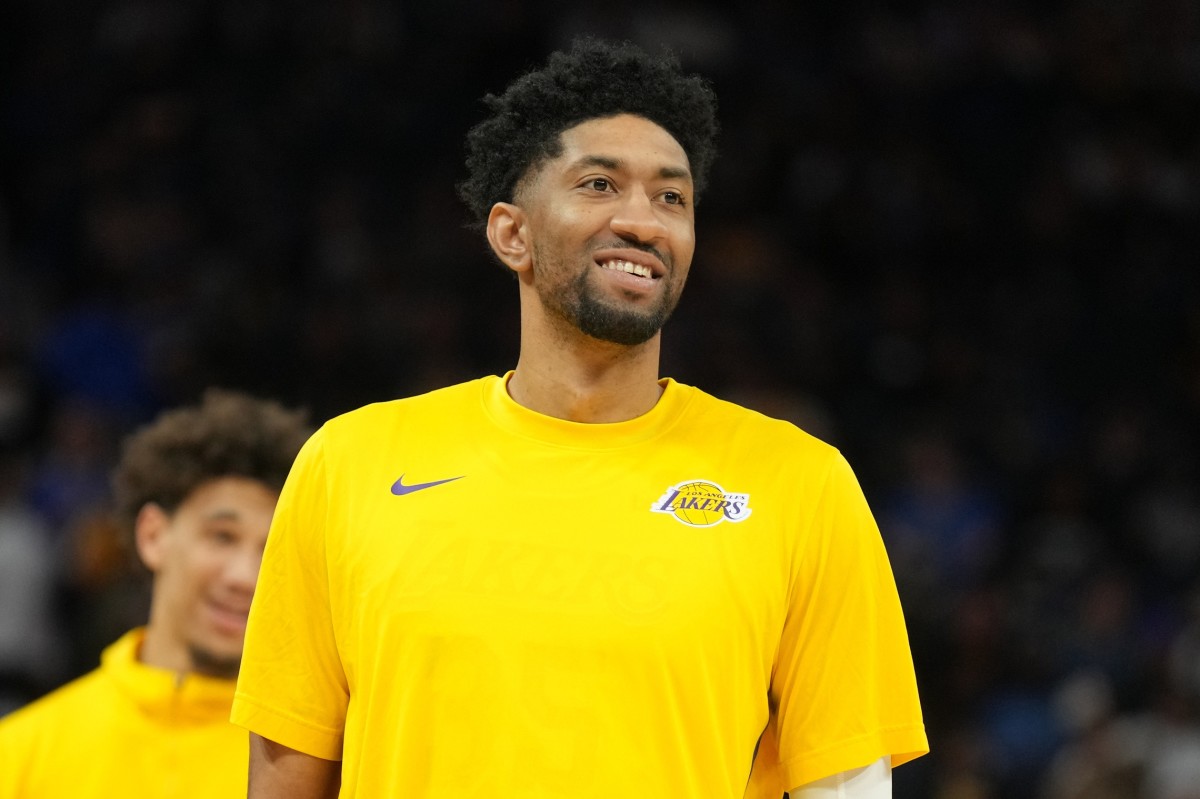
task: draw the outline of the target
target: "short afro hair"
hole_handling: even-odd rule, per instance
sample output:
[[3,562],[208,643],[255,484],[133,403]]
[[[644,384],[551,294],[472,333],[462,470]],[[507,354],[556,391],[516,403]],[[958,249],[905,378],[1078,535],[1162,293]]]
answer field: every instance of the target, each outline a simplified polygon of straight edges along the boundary
[[209,481],[227,477],[242,477],[256,480],[279,492],[295,458],[310,432],[304,412],[288,410],[278,403],[227,390],[208,389],[199,405],[167,411],[126,439],[113,478],[116,509],[125,530],[131,531],[139,511],[149,502],[173,514],[195,489]]
[[666,130],[678,141],[688,157],[697,197],[705,186],[708,171],[716,155],[716,97],[706,81],[698,76],[684,74],[677,59],[669,53],[654,57],[629,42],[614,43],[588,37],[575,39],[569,52],[554,52],[544,68],[529,72],[512,83],[501,96],[489,94],[482,100],[493,114],[468,132],[466,164],[469,176],[457,188],[479,226],[485,224],[493,204],[513,201],[521,180],[535,168],[561,153],[560,133],[582,122],[627,113],[645,118]]

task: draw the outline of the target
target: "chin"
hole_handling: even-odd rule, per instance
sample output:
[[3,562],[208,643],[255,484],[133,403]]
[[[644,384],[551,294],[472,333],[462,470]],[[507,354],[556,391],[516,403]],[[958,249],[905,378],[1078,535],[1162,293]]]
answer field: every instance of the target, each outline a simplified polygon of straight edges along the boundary
[[198,673],[221,678],[236,678],[242,657],[242,648],[239,641],[238,646],[216,646],[194,643],[188,646],[194,670]]
[[665,320],[662,313],[639,315],[620,310],[591,306],[583,309],[577,320],[577,326],[583,333],[599,340],[629,346],[642,345],[659,333]]

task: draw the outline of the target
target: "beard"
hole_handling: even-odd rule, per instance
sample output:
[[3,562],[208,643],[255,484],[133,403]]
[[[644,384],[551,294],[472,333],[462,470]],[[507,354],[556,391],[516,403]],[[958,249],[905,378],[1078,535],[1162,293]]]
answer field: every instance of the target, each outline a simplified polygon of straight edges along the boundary
[[203,675],[223,679],[233,679],[237,677],[240,666],[240,656],[221,656],[195,645],[190,645],[188,648],[194,671]]
[[[603,296],[590,279],[593,270],[586,268],[575,278],[539,291],[543,304],[585,334],[599,340],[627,346],[642,345],[659,332],[677,305],[679,293],[674,291],[670,275],[660,278],[664,283],[660,298],[652,307],[641,309],[619,303]],[[557,264],[554,269],[561,269],[563,265]]]

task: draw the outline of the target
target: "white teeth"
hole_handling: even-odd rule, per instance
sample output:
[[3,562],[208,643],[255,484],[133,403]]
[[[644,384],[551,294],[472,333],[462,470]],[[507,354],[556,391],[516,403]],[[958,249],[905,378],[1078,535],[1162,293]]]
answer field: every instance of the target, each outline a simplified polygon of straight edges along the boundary
[[651,269],[643,265],[617,259],[605,262],[601,264],[602,268],[625,272],[631,274],[645,278],[651,278],[652,274]]

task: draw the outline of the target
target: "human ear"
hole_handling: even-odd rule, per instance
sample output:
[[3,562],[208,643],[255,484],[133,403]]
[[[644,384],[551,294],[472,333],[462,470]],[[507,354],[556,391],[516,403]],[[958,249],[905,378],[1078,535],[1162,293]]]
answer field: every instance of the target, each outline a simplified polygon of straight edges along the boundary
[[139,511],[134,523],[134,531],[135,545],[139,556],[150,572],[157,572],[165,559],[166,538],[170,523],[170,517],[162,507],[155,503],[147,503]]
[[525,223],[525,213],[521,207],[512,203],[499,202],[494,205],[489,214],[487,225],[487,237],[492,250],[500,261],[515,272],[527,271],[531,264],[531,251],[527,237],[527,229]]

